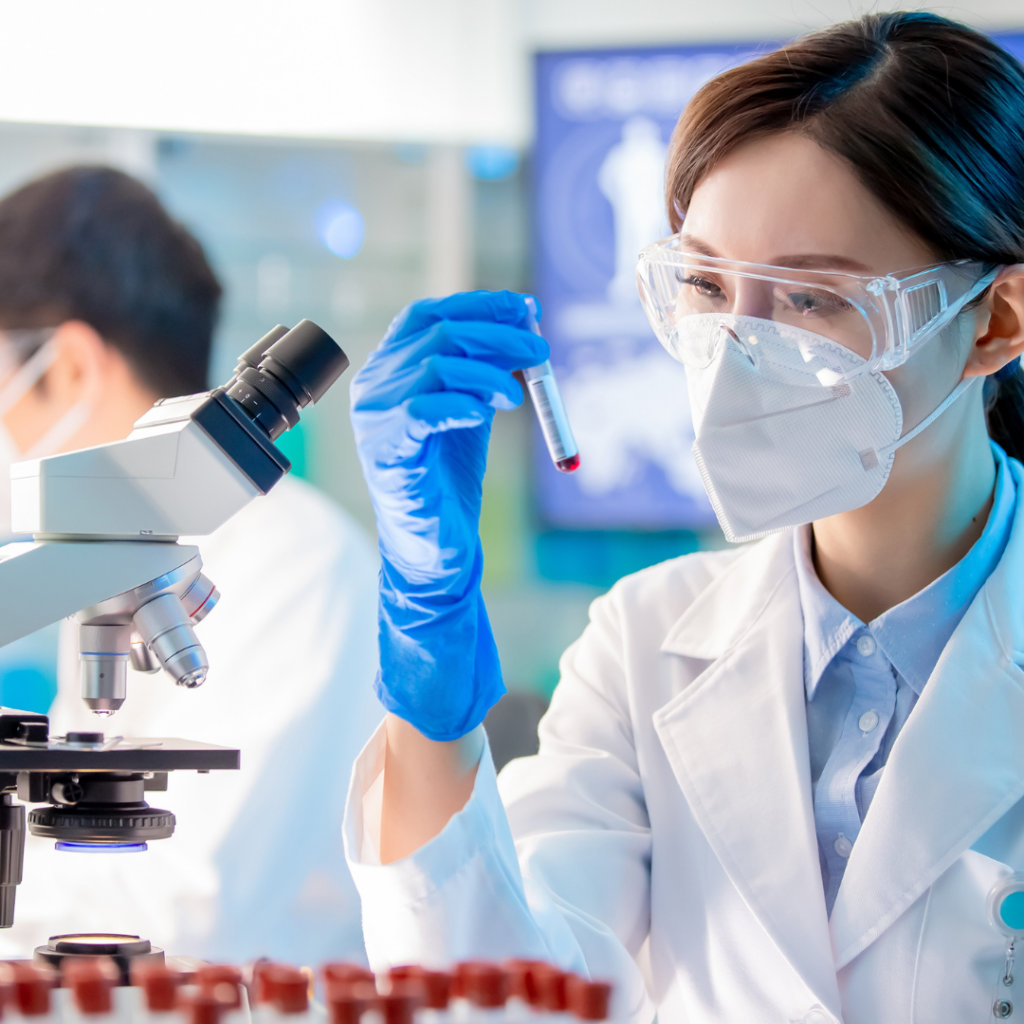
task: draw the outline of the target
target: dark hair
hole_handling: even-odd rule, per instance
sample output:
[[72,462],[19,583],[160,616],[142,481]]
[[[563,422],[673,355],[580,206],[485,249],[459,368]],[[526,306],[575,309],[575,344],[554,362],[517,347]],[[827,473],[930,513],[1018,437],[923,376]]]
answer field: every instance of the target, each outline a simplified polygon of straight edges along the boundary
[[[682,114],[672,139],[667,178],[667,198],[672,229],[678,230],[696,185],[720,159],[746,141],[786,131],[798,131],[849,162],[866,187],[934,250],[939,260],[968,259],[992,265],[1024,263],[1024,66],[991,39],[963,25],[927,12],[871,14],[811,35],[718,76],[700,90]],[[1019,372],[1000,383],[988,378],[990,435],[1014,457],[1024,457],[1024,379]]]
[[71,319],[86,322],[123,355],[136,378],[161,398],[205,391],[213,330],[222,291],[198,241],[181,225],[172,220],[152,191],[135,179],[113,168],[79,166],[62,170],[34,180],[0,200],[0,326],[9,329],[52,326]]

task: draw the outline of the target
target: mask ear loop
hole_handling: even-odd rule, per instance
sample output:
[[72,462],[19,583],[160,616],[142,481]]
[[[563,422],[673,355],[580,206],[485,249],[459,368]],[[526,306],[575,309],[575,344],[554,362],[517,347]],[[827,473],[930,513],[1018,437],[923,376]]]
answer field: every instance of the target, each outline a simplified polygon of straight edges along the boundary
[[[0,391],[0,416],[5,415],[46,373],[58,355],[52,333],[50,338],[23,364],[7,384]],[[39,439],[20,457],[25,460],[44,457],[54,453],[86,423],[92,411],[93,402],[91,397],[85,396],[77,402]]]
[[[859,453],[862,465],[865,470],[871,470],[905,444],[909,442],[929,426],[977,381],[984,378],[970,377],[961,381],[938,407],[915,427],[891,444],[880,449],[867,449]],[[962,312],[964,307],[995,281],[1000,271],[996,270],[982,276],[968,292],[951,307],[952,311],[935,330],[942,330]]]
[[859,453],[862,465],[865,470],[871,470],[905,444],[910,441],[929,426],[973,385],[982,378],[972,377],[961,381],[957,386],[936,409],[916,426],[901,437],[895,442],[880,449],[867,449]]
[[45,374],[56,359],[56,347],[52,338],[47,341],[21,366],[8,383],[0,391],[0,416],[5,415]]

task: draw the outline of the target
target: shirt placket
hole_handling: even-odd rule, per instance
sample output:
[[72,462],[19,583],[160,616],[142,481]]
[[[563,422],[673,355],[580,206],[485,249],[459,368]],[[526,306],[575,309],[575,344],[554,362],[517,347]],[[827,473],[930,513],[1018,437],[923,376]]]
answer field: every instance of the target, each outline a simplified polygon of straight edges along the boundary
[[854,633],[837,657],[849,661],[854,681],[854,698],[845,717],[841,735],[826,763],[815,789],[815,814],[818,841],[828,867],[826,902],[830,914],[848,860],[861,827],[861,820],[857,800],[857,782],[863,770],[876,755],[895,709],[896,682],[891,665],[868,630],[863,628]]

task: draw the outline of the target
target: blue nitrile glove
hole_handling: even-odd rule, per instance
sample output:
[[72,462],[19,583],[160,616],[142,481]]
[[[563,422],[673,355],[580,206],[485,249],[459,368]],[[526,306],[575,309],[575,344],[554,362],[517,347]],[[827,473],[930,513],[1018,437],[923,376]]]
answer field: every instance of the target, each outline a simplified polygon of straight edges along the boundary
[[523,297],[509,292],[473,292],[416,302],[400,313],[351,385],[352,420],[360,459],[376,512],[382,566],[379,614],[381,670],[375,687],[382,704],[433,740],[453,740],[473,730],[504,692],[495,644],[479,588],[483,564],[478,526],[490,428],[495,409],[512,409],[522,402],[522,389],[510,371],[539,364],[549,357],[548,344],[526,328],[528,312]]

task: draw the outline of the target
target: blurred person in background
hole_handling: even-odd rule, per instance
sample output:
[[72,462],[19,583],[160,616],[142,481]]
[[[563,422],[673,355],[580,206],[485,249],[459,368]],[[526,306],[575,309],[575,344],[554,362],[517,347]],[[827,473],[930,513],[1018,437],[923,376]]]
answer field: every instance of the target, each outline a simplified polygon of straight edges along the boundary
[[[309,485],[287,475],[269,494],[254,501],[210,537],[192,539],[223,599],[197,630],[212,665],[207,683],[197,691],[178,688],[164,674],[142,675],[129,670],[128,699],[113,720],[98,721],[80,700],[76,644],[70,628],[62,628],[58,693],[51,711],[51,732],[87,727],[125,736],[173,736],[237,747],[243,752],[241,772],[172,773],[168,792],[151,801],[176,813],[176,835],[136,855],[57,853],[51,841],[28,837],[15,928],[0,934],[0,955],[25,954],[52,935],[78,931],[115,931],[141,935],[174,952],[238,961],[262,954],[303,963],[363,955],[357,894],[343,861],[341,827],[345,785],[352,762],[383,713],[364,681],[375,672],[377,557],[369,540],[347,514]],[[221,288],[196,238],[171,219],[149,188],[121,172],[102,167],[73,167],[33,181],[0,201],[0,479],[7,482],[9,463],[122,439],[157,398],[204,392]],[[10,491],[0,494],[1,531],[10,534]]]

